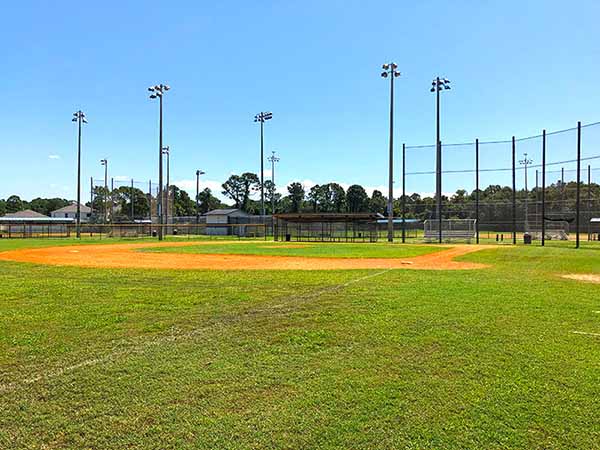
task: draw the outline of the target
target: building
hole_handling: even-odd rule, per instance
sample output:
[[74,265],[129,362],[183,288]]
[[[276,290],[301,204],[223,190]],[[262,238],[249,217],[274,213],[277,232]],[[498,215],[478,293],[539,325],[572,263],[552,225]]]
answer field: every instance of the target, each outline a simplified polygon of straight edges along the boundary
[[[75,202],[70,205],[64,207],[51,212],[50,214],[52,218],[76,219],[77,209],[77,203]],[[81,222],[88,222],[91,217],[92,209],[89,207],[84,205],[80,205]]]
[[69,218],[52,218],[31,210],[25,210],[14,213],[10,213],[0,217],[0,238],[19,238],[42,237],[68,237],[70,232],[69,225],[73,223],[73,219]]
[[240,228],[246,228],[237,225],[247,223],[247,219],[251,216],[240,209],[215,209],[204,214],[206,221],[206,234],[211,235],[237,235],[244,234]]

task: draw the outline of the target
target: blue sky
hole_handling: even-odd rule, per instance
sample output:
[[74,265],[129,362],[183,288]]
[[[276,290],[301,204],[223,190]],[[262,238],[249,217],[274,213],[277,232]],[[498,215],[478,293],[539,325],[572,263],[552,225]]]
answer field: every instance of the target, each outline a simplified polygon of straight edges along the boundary
[[[374,1],[207,2],[187,1],[157,2],[153,1],[95,2],[11,2],[3,6],[3,89],[1,115],[3,138],[0,163],[0,199],[14,193],[28,199],[37,196],[75,197],[76,127],[70,122],[72,113],[81,107],[90,121],[84,130],[83,179],[86,193],[89,177],[101,178],[100,158],[108,157],[111,177],[141,180],[157,179],[157,104],[147,99],[147,86],[167,82],[172,88],[165,98],[165,143],[172,147],[172,180],[191,191],[196,167],[206,171],[204,184],[216,190],[229,174],[259,170],[259,129],[252,119],[258,111],[273,111],[274,119],[266,124],[265,156],[275,149],[282,159],[277,168],[278,185],[292,181],[358,183],[372,188],[386,185],[389,85],[380,76],[380,64],[394,60],[403,74],[396,84],[396,155],[399,163],[400,143],[425,144],[434,142],[434,97],[428,90],[432,77],[439,74],[452,80],[453,90],[443,93],[443,142],[510,138],[574,126],[578,120],[587,123],[600,120],[597,95],[600,54],[597,23],[600,2],[582,0],[575,5],[562,1]],[[459,150],[445,155],[445,167],[472,167],[472,153]],[[411,150],[408,156],[414,169],[433,168],[432,152]],[[432,192],[433,177],[412,177],[408,191]],[[449,177],[444,190],[473,186],[461,177]],[[549,159],[569,159],[573,149],[557,146]],[[505,165],[506,158],[491,157],[488,165]],[[590,144],[584,151],[594,155]],[[485,182],[497,181],[491,174]]]

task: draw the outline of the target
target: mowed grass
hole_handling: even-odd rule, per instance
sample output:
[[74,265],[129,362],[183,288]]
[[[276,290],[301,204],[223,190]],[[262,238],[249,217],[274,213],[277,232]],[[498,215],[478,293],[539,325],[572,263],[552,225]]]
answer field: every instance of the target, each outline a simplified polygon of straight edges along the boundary
[[299,243],[264,241],[252,242],[234,242],[210,243],[205,243],[183,247],[166,247],[139,249],[143,252],[162,252],[212,254],[240,254],[251,255],[284,256],[342,258],[405,258],[427,254],[442,250],[448,247],[443,247],[419,245],[402,245],[382,243]]
[[[600,251],[529,247],[489,248],[460,258],[492,265],[486,270],[447,272],[392,270],[234,272],[83,269],[0,262],[0,448],[211,448],[413,448],[417,449],[512,448],[598,448],[600,432],[600,285],[561,279],[560,273],[600,273]],[[0,251],[15,244],[0,241]]]

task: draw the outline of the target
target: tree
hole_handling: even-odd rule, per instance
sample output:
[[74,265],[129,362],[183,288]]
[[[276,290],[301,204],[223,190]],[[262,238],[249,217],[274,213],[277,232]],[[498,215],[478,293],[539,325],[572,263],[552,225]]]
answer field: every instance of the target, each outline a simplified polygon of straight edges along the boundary
[[355,184],[350,186],[346,194],[346,199],[348,207],[348,211],[352,213],[367,212],[369,204],[369,199],[367,194],[363,187]]
[[332,211],[338,213],[344,212],[346,208],[346,194],[342,186],[337,183],[329,183],[330,199],[331,201]]
[[23,202],[18,195],[12,195],[6,199],[6,209],[7,213],[14,213],[23,210]]
[[265,190],[265,202],[267,202],[266,209],[273,214],[276,211],[271,211],[273,208],[273,201],[275,204],[275,210],[277,210],[277,205],[281,199],[281,194],[276,192],[276,186],[271,180],[267,180],[264,184]]
[[316,213],[319,209],[323,202],[323,190],[321,186],[317,184],[311,187],[307,196],[308,200],[312,206],[312,210]]
[[251,193],[259,189],[260,187],[260,182],[257,175],[253,173],[246,172],[241,175],[231,175],[227,181],[221,185],[223,189],[222,194],[234,200],[236,208],[240,208],[245,211],[248,209],[248,203]]
[[198,197],[200,214],[203,214],[209,211],[222,207],[222,203],[219,199],[212,195],[212,191],[208,188],[206,188],[200,192],[199,191]]
[[383,214],[386,212],[387,204],[386,206],[387,200],[379,190],[374,190],[371,197],[369,201],[369,208],[370,212],[375,213]]
[[299,212],[303,201],[305,196],[305,192],[304,187],[299,182],[294,182],[288,185],[287,189],[289,193],[290,207],[290,212],[297,213]]
[[149,208],[148,199],[145,193],[141,190],[137,188],[132,188],[128,186],[121,186],[118,188],[113,190],[111,194],[115,208],[115,216],[114,221],[125,220],[131,219],[131,206],[133,198],[134,213],[135,217],[146,217],[149,212]]
[[6,200],[2,199],[0,199],[0,216],[1,216],[5,215],[7,211],[6,206]]

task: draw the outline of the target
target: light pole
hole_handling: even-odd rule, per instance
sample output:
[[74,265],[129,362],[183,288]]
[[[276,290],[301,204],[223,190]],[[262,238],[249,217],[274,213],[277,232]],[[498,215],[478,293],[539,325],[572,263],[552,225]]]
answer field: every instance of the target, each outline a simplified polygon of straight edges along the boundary
[[275,163],[280,161],[279,157],[275,156],[275,151],[272,151],[272,155],[271,156],[267,158],[270,163],[271,161],[271,175],[272,187],[273,191],[271,195],[272,211],[272,215],[275,214]]
[[261,184],[261,215],[264,216],[265,215],[264,196],[264,159],[263,142],[264,122],[268,120],[272,119],[272,112],[260,112],[259,114],[255,115],[254,122],[260,122],[260,155],[261,165],[260,163],[261,176],[260,180]]
[[389,134],[389,175],[388,198],[388,242],[393,242],[393,130],[394,108],[394,78],[401,76],[400,72],[396,70],[398,66],[392,62],[391,63],[382,65],[383,72],[380,74],[384,78],[390,77],[390,111]]
[[436,77],[432,82],[432,86],[430,91],[436,93],[436,204],[438,223],[438,237],[439,243],[442,243],[442,158],[440,134],[440,91],[450,89],[450,81],[445,78]]
[[523,158],[519,163],[524,166],[525,175],[524,179],[525,183],[525,228],[524,232],[527,233],[529,232],[528,211],[528,166],[533,163],[533,160],[529,159],[527,153],[524,153]]
[[151,93],[149,97],[151,99],[159,98],[159,174],[159,189],[157,201],[157,212],[159,224],[158,231],[158,239],[163,241],[163,231],[162,226],[163,222],[162,201],[163,175],[162,164],[163,160],[162,156],[163,144],[163,94],[171,88],[167,85],[160,84],[147,89]]
[[200,214],[199,207],[199,183],[200,175],[204,175],[206,173],[205,172],[201,170],[197,170],[196,173],[196,225],[200,224],[199,223],[199,218]]
[[77,199],[76,222],[76,237],[79,239],[81,236],[81,207],[80,209],[81,203],[81,145],[82,127],[82,123],[87,123],[84,113],[80,110],[76,111],[78,112],[73,113],[72,121],[78,123],[78,140],[77,163]]
[[167,147],[163,147],[162,154],[166,155],[167,161],[167,174],[166,187],[165,210],[165,215],[166,219],[165,222],[167,226],[168,231],[169,217],[169,205],[170,183],[170,146],[165,146]]

